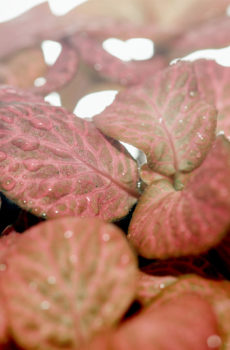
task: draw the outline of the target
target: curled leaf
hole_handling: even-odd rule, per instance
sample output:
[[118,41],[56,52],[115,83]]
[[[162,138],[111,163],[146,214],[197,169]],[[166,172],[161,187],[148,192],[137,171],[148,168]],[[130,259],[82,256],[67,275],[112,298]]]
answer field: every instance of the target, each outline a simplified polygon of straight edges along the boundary
[[180,62],[158,73],[152,81],[151,79],[145,87],[135,88],[121,92],[117,97],[112,105],[106,108],[104,112],[94,118],[95,125],[106,134],[114,138],[131,144],[144,151],[147,157],[149,167],[153,170],[162,174],[169,175],[173,175],[180,171],[189,172],[198,167],[202,162],[211,146],[215,135],[216,121],[216,112],[214,108],[206,104],[199,93],[193,67],[190,63]]
[[97,332],[117,323],[133,300],[135,294],[137,273],[136,260],[122,232],[116,227],[110,224],[106,224],[97,219],[63,218],[55,221],[51,220],[33,227],[20,237],[14,250],[10,252],[7,261],[7,268],[4,272],[4,291],[11,330],[15,341],[22,347],[28,349],[34,348],[41,349],[77,349],[88,339]]
[[147,258],[158,258],[163,259],[171,257],[182,256],[193,254],[198,254],[205,251],[219,243],[225,234],[230,223],[229,215],[230,209],[230,144],[224,137],[219,137],[203,163],[191,176],[188,183],[182,191],[175,191],[171,183],[166,180],[162,180],[147,187],[136,208],[129,227],[129,233],[128,237],[137,250],[139,254]]
[[106,220],[111,220],[125,216],[138,197],[136,186],[138,178],[136,163],[119,143],[110,140],[101,134],[92,123],[85,121],[69,113],[65,109],[41,103],[25,103],[28,95],[22,96],[22,103],[16,103],[2,104],[0,110],[1,156],[0,169],[1,167],[0,187],[7,197],[13,200],[20,206],[38,216],[45,218],[67,215],[88,216],[99,216]]

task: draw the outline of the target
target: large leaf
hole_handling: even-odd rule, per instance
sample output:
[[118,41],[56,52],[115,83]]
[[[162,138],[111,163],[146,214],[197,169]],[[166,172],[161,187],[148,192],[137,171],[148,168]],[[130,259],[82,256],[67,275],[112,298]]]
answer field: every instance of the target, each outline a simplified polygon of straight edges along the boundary
[[[36,103],[37,96],[34,99],[35,103],[25,103],[27,95],[22,97],[22,103],[1,104],[0,113],[1,150],[2,158],[0,164],[1,169],[0,182],[0,188],[5,194],[9,198],[25,209],[36,215],[46,218],[66,215],[89,216],[99,216],[106,220],[115,219],[126,215],[138,196],[136,185],[138,180],[136,163],[119,143],[109,140],[98,131],[93,124],[76,117],[62,108],[56,107],[41,103]],[[20,95],[15,97],[20,100]],[[6,95],[8,101],[10,95]]]
[[[114,349],[119,350],[191,350],[195,349],[200,350],[210,350],[210,337],[217,337],[218,331],[214,314],[209,304],[202,298],[195,294],[185,293],[178,299],[174,297],[164,303],[164,305],[147,310],[130,320],[129,320],[116,331],[112,332],[108,332],[95,340],[85,349],[90,350],[110,350]],[[216,350],[220,347],[215,347]]]
[[92,66],[103,76],[115,82],[118,82],[123,85],[132,85],[139,84],[143,82],[148,78],[153,75],[158,71],[162,69],[166,64],[165,60],[161,57],[156,57],[150,60],[125,62],[113,56],[105,51],[102,46],[102,41],[89,36],[85,34],[84,35],[78,34],[71,36],[71,43],[78,51],[80,56],[84,62]]
[[217,282],[215,281],[202,279],[201,277],[195,276],[186,276],[181,278],[175,283],[167,288],[166,287],[160,296],[153,302],[149,310],[154,310],[155,307],[158,307],[165,303],[169,302],[173,297],[182,298],[185,292],[192,292],[197,293],[201,296],[205,298],[212,306],[213,310],[216,315],[218,323],[218,328],[220,332],[221,340],[221,349],[225,350],[229,350],[230,338],[230,285],[229,281],[225,281]]
[[181,171],[188,172],[194,169],[200,165],[207,153],[214,138],[216,125],[216,113],[213,107],[207,105],[201,97],[197,89],[196,78],[193,71],[193,66],[189,63],[181,62],[163,71],[158,73],[153,80],[149,81],[147,86],[138,88],[133,88],[120,93],[117,97],[112,105],[106,108],[104,112],[94,118],[95,124],[99,128],[106,134],[110,136],[133,145],[145,152],[147,157],[149,166],[157,172],[167,175],[173,175]]
[[175,191],[171,183],[166,180],[159,181],[147,187],[136,208],[129,227],[129,239],[135,247],[139,254],[147,258],[164,258],[194,254],[198,254],[205,251],[219,243],[223,237],[230,223],[229,215],[230,211],[230,143],[223,137],[219,137],[212,148],[202,165],[193,173],[183,191]]
[[136,260],[122,232],[116,227],[110,224],[106,224],[97,219],[62,218],[58,220],[50,220],[36,226],[29,230],[18,240],[14,250],[10,252],[7,261],[7,268],[3,273],[4,283],[3,287],[11,331],[16,342],[21,346],[26,349],[78,349],[83,342],[97,332],[117,323],[132,301],[135,294],[137,273]]
[[210,103],[214,103],[218,113],[217,128],[217,132],[224,132],[228,138],[230,135],[230,101],[229,97],[230,91],[230,67],[225,67],[218,64],[214,61],[210,60],[198,60],[194,62],[194,65],[199,86],[199,90],[203,93],[206,100]]

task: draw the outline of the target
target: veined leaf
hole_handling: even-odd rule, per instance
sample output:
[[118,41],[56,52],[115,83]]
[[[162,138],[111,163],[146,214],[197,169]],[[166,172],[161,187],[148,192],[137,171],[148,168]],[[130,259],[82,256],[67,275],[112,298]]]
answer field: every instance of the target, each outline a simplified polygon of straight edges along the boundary
[[4,284],[3,288],[11,330],[15,341],[25,349],[33,348],[50,350],[59,349],[78,349],[88,339],[97,332],[115,324],[124,314],[135,295],[137,275],[136,259],[121,231],[116,227],[96,219],[63,218],[58,220],[51,220],[33,227],[20,237],[7,259],[7,269],[3,272]]
[[[125,323],[116,331],[112,332],[108,332],[97,338],[89,345],[84,349],[91,350],[143,350],[193,350],[194,348],[198,350],[210,350],[209,344],[209,340],[212,335],[218,336],[218,330],[214,314],[209,304],[202,298],[198,295],[190,293],[185,293],[178,298],[172,298],[159,307],[148,308],[143,312]],[[215,347],[216,350],[220,347]]]
[[198,254],[205,251],[219,243],[225,234],[230,222],[229,214],[230,210],[230,143],[223,137],[219,137],[214,144],[202,165],[193,173],[183,191],[175,191],[171,183],[166,180],[162,180],[147,187],[138,204],[133,215],[129,228],[129,239],[135,247],[139,254],[147,258],[166,258],[194,254]]
[[180,62],[157,74],[157,76],[144,87],[130,89],[120,93],[117,97],[112,105],[106,108],[104,112],[94,118],[96,126],[106,134],[114,138],[131,144],[144,151],[147,157],[149,167],[153,170],[162,174],[169,175],[173,175],[181,171],[186,172],[190,172],[200,165],[205,157],[215,137],[216,121],[216,113],[214,108],[206,104],[199,93],[197,86],[196,78],[194,74],[192,64],[184,62]]
[[[0,123],[1,163],[0,188],[6,196],[14,201],[20,206],[38,216],[48,218],[65,215],[86,216],[99,216],[106,220],[111,220],[125,216],[138,197],[136,186],[138,178],[136,163],[119,143],[110,140],[100,133],[92,123],[83,120],[69,113],[65,109],[36,102],[37,97],[33,98],[35,103],[24,103],[28,96],[23,94],[21,103],[0,104]],[[15,98],[20,100],[20,94]],[[8,93],[7,99],[12,98]]]

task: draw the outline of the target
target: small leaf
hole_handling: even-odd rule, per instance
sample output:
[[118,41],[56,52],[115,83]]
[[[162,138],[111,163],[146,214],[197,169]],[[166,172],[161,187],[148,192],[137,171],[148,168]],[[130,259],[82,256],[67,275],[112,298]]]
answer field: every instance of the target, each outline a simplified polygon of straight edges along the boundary
[[68,45],[63,42],[62,45],[62,51],[56,62],[49,69],[45,76],[46,83],[40,87],[34,88],[32,92],[45,95],[52,91],[57,90],[61,88],[72,80],[77,71],[78,67],[78,56],[75,50]]
[[149,81],[145,87],[135,88],[121,92],[117,97],[112,105],[106,108],[104,112],[94,118],[96,126],[106,134],[114,138],[131,144],[145,152],[148,160],[148,164],[151,169],[162,174],[169,175],[173,175],[179,171],[190,172],[201,164],[207,153],[213,141],[215,135],[216,121],[216,114],[215,109],[205,103],[197,90],[196,79],[193,71],[193,67],[190,63],[180,62],[157,74],[153,80]]
[[[172,298],[159,307],[148,308],[140,314],[125,323],[116,331],[111,331],[93,340],[92,344],[88,345],[87,350],[108,350],[112,349],[121,350],[188,350],[210,350],[208,340],[212,335],[218,336],[218,330],[214,314],[209,304],[202,298],[198,295],[190,293],[185,293],[178,298]],[[215,347],[216,350],[220,347]]]
[[4,273],[4,282],[3,286],[9,320],[14,339],[19,346],[28,349],[34,348],[41,349],[78,349],[83,342],[99,331],[117,323],[129,306],[135,296],[137,273],[136,260],[122,232],[116,227],[110,224],[106,224],[97,219],[63,218],[55,221],[51,220],[33,227],[20,237],[13,251],[9,252],[7,269]]
[[[2,104],[0,110],[1,153],[5,155],[0,162],[1,173],[0,178],[0,187],[7,197],[13,200],[20,206],[38,216],[45,218],[67,215],[88,216],[99,216],[106,220],[116,219],[126,215],[139,196],[136,187],[138,177],[136,163],[119,143],[111,141],[99,132],[92,123],[85,121],[69,113],[65,109],[41,103],[36,103],[36,96],[33,103],[26,103],[28,94],[16,96],[18,100],[22,99],[22,103]],[[7,99],[11,98],[9,93]]]
[[193,254],[198,254],[206,251],[220,242],[224,235],[230,223],[229,213],[230,209],[230,143],[223,137],[219,137],[212,148],[202,165],[193,173],[183,191],[175,191],[172,185],[166,180],[162,180],[147,187],[138,204],[133,215],[129,228],[129,238],[131,242],[135,247],[139,254],[147,258],[159,258],[163,259],[171,257],[183,256]]

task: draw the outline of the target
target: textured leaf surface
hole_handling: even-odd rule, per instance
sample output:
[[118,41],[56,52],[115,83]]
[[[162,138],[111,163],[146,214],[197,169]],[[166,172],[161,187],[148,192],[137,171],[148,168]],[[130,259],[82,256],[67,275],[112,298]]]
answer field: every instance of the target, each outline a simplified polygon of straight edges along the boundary
[[89,350],[139,350],[191,350],[195,349],[204,350],[210,349],[208,345],[208,340],[210,336],[217,335],[217,327],[215,317],[209,304],[204,299],[197,295],[185,293],[179,299],[175,298],[167,301],[160,307],[153,308],[148,313],[148,309],[129,321],[129,320],[115,332],[106,333],[99,338],[94,340],[86,349]]
[[194,172],[184,190],[180,191],[175,191],[171,183],[166,180],[162,180],[147,187],[136,208],[129,227],[129,239],[135,247],[139,254],[147,258],[166,258],[201,253],[216,245],[223,237],[230,223],[229,215],[230,209],[230,144],[224,137],[219,137],[212,148],[202,165]]
[[205,298],[208,303],[212,305],[213,310],[216,315],[222,343],[221,349],[229,350],[230,338],[230,285],[229,281],[222,281],[217,282],[215,281],[202,279],[201,277],[195,276],[187,276],[181,278],[175,283],[164,290],[164,291],[154,302],[150,307],[150,311],[168,301],[172,300],[173,297],[182,298],[185,292],[192,292],[197,293],[201,296]]
[[56,62],[49,68],[47,73],[45,77],[46,83],[40,87],[33,89],[34,93],[39,93],[45,95],[52,91],[60,89],[62,87],[72,80],[77,71],[78,65],[78,56],[75,50],[68,45],[62,42],[62,51]]
[[62,108],[41,104],[33,104],[29,103],[18,103],[4,104],[0,105],[1,163],[0,187],[4,194],[25,209],[38,216],[47,217],[53,217],[66,215],[89,216],[99,216],[106,220],[118,218],[126,215],[138,196],[136,189],[137,177],[137,165],[120,144],[109,140],[98,131],[93,124],[76,117]]
[[87,339],[99,331],[116,323],[127,309],[135,294],[137,273],[136,260],[121,231],[116,227],[110,224],[106,224],[97,219],[63,218],[55,221],[51,220],[34,227],[21,236],[16,245],[16,249],[9,254],[7,268],[4,274],[4,291],[10,324],[14,338],[20,346],[30,349],[35,347],[39,349],[77,349]]
[[161,72],[143,88],[135,88],[119,93],[117,97],[112,105],[106,108],[106,110],[94,118],[96,126],[106,134],[110,136],[133,145],[145,152],[147,157],[149,166],[154,170],[166,175],[172,175],[180,171],[188,172],[200,165],[210,147],[215,135],[216,121],[216,113],[213,107],[206,104],[201,98],[197,89],[196,80],[192,65],[188,63],[181,62]]
[[92,37],[85,35],[87,34],[81,35],[77,34],[71,37],[71,44],[76,48],[84,62],[94,67],[101,75],[106,77],[115,82],[118,82],[123,85],[132,85],[139,84],[143,82],[158,71],[164,68],[166,64],[165,60],[161,57],[156,57],[150,60],[142,61],[138,62],[133,61],[129,62],[125,62],[111,55],[104,50],[102,46],[102,42]]
[[194,62],[194,65],[199,86],[199,90],[203,93],[206,100],[210,103],[214,103],[218,113],[217,128],[217,132],[225,132],[226,137],[230,137],[230,101],[229,97],[230,93],[230,67],[224,67],[211,60],[198,60]]

